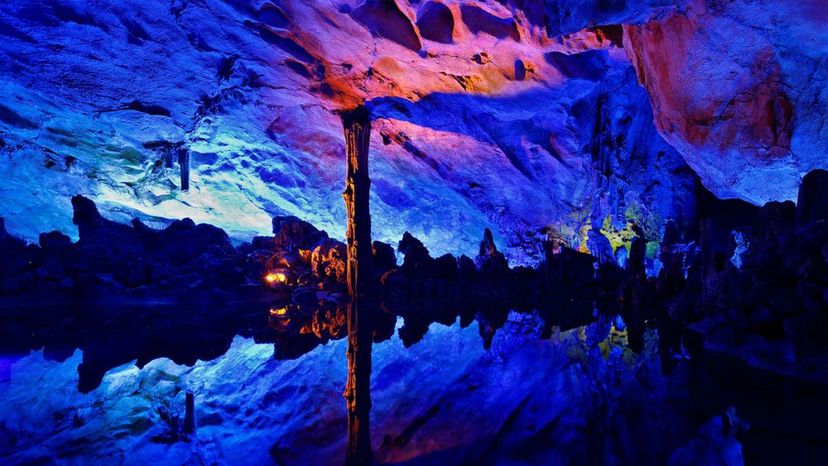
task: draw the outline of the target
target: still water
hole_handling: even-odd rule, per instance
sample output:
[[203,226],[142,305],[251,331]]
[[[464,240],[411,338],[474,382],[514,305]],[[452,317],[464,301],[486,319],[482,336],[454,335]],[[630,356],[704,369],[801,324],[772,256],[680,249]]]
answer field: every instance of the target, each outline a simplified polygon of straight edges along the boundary
[[[342,464],[345,460],[348,419],[343,393],[348,377],[346,307],[333,305],[313,310],[276,303],[205,303],[147,303],[71,306],[21,310],[3,319],[0,364],[0,456],[6,464]],[[792,443],[810,455],[826,447],[815,442],[790,440],[788,434],[764,435],[743,418],[755,417],[738,388],[731,392],[720,387],[730,369],[708,370],[703,356],[691,354],[680,337],[669,337],[653,322],[626,322],[619,316],[589,315],[564,319],[539,313],[508,310],[452,311],[434,304],[397,313],[381,306],[372,307],[370,337],[370,439],[377,464],[743,464],[769,463]],[[184,432],[186,393],[194,394],[195,433]]]

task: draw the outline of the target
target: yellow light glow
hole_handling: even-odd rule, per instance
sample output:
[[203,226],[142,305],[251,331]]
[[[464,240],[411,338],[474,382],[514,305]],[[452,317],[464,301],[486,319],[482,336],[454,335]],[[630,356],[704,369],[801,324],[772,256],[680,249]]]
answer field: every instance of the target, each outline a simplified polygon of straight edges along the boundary
[[287,282],[287,276],[283,273],[273,272],[275,273],[268,273],[264,278],[267,283],[272,284],[278,283],[283,284]]
[[270,314],[276,316],[283,316],[287,314],[287,307],[281,307],[283,308],[274,309],[270,309]]

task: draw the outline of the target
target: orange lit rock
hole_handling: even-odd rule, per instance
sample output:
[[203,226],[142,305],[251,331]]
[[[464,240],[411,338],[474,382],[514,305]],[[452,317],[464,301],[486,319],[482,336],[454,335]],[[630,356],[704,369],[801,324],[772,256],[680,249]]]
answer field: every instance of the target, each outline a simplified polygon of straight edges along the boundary
[[338,241],[328,239],[314,249],[311,256],[311,271],[318,277],[324,279],[331,279],[344,284],[346,280],[346,249],[344,244]]
[[722,3],[694,0],[681,12],[638,26],[624,25],[624,45],[651,99],[656,126],[664,138],[679,151],[699,174],[706,186],[720,197],[737,197],[759,204],[772,200],[793,199],[802,173],[827,166],[824,155],[828,149],[828,138],[821,129],[828,115],[824,73],[819,72],[828,56],[828,50],[825,46],[824,9],[811,2],[797,2],[740,0]]

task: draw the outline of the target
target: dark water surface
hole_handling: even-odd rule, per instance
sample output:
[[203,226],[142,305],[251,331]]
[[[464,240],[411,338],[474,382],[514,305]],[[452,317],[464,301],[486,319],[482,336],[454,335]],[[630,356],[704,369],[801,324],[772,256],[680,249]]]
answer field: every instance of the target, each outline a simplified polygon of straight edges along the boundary
[[[580,312],[525,311],[468,303],[409,303],[405,306],[371,305],[371,441],[378,464],[743,464],[807,464],[828,452],[823,421],[828,400],[821,385],[793,381],[695,350],[692,338],[671,331],[666,323]],[[343,464],[348,420],[343,392],[348,375],[347,305],[327,304],[308,309],[277,302],[220,303],[215,299],[167,301],[144,300],[67,303],[4,310],[0,334],[0,455],[7,464]],[[191,435],[184,430],[186,392],[194,395],[196,430]]]

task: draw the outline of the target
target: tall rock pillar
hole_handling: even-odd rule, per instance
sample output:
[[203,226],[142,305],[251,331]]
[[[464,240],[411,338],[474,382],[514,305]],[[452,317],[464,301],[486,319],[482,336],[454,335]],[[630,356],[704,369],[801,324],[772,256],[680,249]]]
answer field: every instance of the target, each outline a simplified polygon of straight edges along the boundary
[[347,281],[349,293],[352,297],[364,294],[369,284],[369,275],[372,256],[371,243],[371,222],[369,204],[370,181],[368,170],[368,161],[371,125],[369,113],[363,105],[355,109],[343,112],[341,116],[343,124],[346,144],[347,170],[346,186],[343,194],[347,211]]
[[370,116],[366,108],[361,106],[341,114],[346,144],[347,170],[346,188],[343,194],[347,211],[347,283],[351,300],[347,315],[348,337],[348,378],[344,395],[347,401],[348,419],[348,434],[346,456],[346,465],[372,465],[372,452],[369,419],[371,406],[370,389],[372,338],[371,313],[367,306],[367,292],[370,285],[372,253],[369,201],[370,182],[368,170],[369,147],[371,126]]

